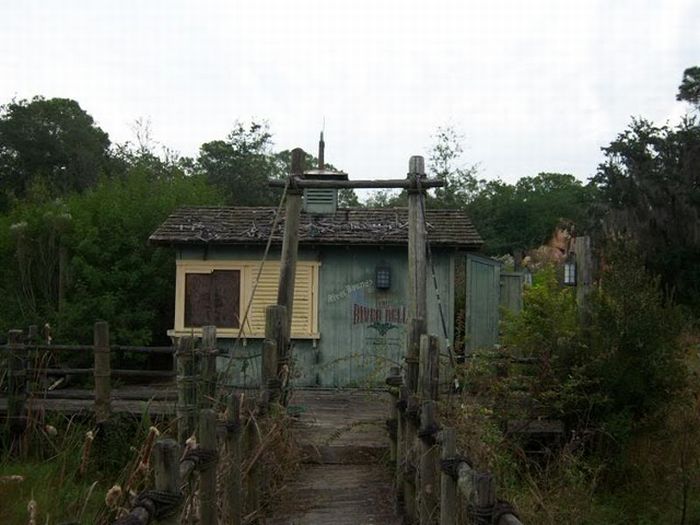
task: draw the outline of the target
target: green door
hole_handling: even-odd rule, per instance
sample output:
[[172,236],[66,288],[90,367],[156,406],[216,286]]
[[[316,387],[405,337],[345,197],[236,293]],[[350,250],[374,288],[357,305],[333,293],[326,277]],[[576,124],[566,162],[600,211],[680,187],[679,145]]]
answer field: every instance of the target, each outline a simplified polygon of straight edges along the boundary
[[497,342],[498,338],[500,287],[500,262],[486,257],[469,255],[466,258],[466,267],[465,350],[466,354],[482,349],[492,349]]

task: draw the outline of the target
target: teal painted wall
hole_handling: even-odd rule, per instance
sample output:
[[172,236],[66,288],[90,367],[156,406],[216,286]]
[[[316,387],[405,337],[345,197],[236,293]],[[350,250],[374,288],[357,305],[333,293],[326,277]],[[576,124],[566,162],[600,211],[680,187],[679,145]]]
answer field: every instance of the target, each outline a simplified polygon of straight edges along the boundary
[[[300,248],[298,259],[320,261],[318,302],[320,339],[316,341],[306,340],[293,340],[294,381],[297,386],[341,387],[346,386],[366,386],[383,384],[389,367],[402,365],[405,352],[406,324],[408,313],[408,283],[407,248],[375,247],[324,247],[317,248]],[[228,353],[233,349],[232,362],[226,357],[219,357],[219,368],[231,367],[235,384],[242,386],[256,386],[259,380],[261,339],[251,339],[244,342],[231,339],[221,339],[218,345]],[[453,252],[434,250],[433,258],[449,340],[453,338],[453,309],[454,259]],[[260,259],[263,250],[257,247],[211,247],[205,256],[204,249],[189,248],[178,251],[178,257],[186,259]],[[428,280],[428,331],[444,340],[436,294],[429,271]],[[390,290],[377,290],[374,285],[375,269],[379,265],[391,267],[392,281]],[[279,249],[269,255],[269,260],[279,260]]]

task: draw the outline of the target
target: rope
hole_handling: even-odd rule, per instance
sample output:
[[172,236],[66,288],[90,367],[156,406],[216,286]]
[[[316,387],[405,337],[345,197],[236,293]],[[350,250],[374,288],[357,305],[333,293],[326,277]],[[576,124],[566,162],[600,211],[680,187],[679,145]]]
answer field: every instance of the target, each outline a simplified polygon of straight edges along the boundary
[[434,288],[436,293],[439,313],[447,350],[453,370],[456,369],[456,362],[453,354],[449,337],[438,284],[431,248],[429,237],[427,234],[428,228],[427,220],[425,211],[424,194],[421,189],[420,178],[418,175],[416,179],[417,188],[419,192],[419,201],[424,227],[426,233],[425,240],[426,238],[427,257],[430,265]]
[[241,422],[239,421],[226,421],[224,424],[225,429],[227,433],[232,434],[238,432],[242,427]]
[[180,462],[191,461],[195,464],[195,469],[199,471],[205,471],[218,462],[218,451],[215,449],[206,449],[199,447],[201,448],[189,449]]
[[476,523],[482,524],[486,525],[492,523],[492,517],[494,510],[495,505],[485,505],[469,504],[467,508],[468,515],[474,518]]
[[463,463],[469,464],[469,460],[464,456],[458,455],[450,458],[440,459],[440,465],[441,471],[449,476],[454,480],[457,481],[458,479],[459,466]]
[[[159,520],[172,515],[177,512],[182,499],[182,494],[164,491],[154,490],[146,490],[137,495],[133,505],[131,509],[140,508],[146,510],[149,516],[149,521]],[[112,525],[142,525],[142,520],[130,513],[115,521]]]
[[430,424],[422,428],[417,432],[417,436],[425,443],[431,446],[437,444],[436,435],[440,430],[440,426],[435,423]]
[[513,505],[505,501],[499,500],[494,506],[492,512],[492,519],[491,524],[497,525],[501,517],[509,514],[520,520],[520,518],[515,509]]
[[[244,315],[240,324],[239,332],[229,353],[229,357],[233,356],[241,340],[246,323],[248,323],[248,318],[263,269],[271,247],[274,232],[279,222],[283,206],[285,202],[289,186],[289,178],[287,178],[275,215],[262,259],[258,268],[253,288],[245,310]],[[217,382],[229,375],[234,363],[234,359],[229,359],[229,363],[223,371],[219,373]],[[221,388],[220,395],[223,396],[227,394]]]

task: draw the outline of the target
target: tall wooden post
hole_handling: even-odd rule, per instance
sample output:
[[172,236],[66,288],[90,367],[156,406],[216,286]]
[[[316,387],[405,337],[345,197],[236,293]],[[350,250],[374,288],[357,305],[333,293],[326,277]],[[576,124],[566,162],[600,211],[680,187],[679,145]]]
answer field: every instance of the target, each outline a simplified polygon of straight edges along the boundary
[[[298,251],[298,234],[302,204],[303,190],[296,188],[291,187],[287,188],[285,225],[281,256],[279,286],[278,291],[277,304],[286,307],[287,317],[287,324],[284,336],[284,344],[277,347],[278,357],[278,374],[281,378],[283,372],[282,367],[289,364],[289,353],[292,321],[293,317],[293,302]],[[301,148],[292,149],[291,171],[291,178],[302,176],[305,154]],[[287,400],[283,399],[283,405]]]
[[201,379],[199,386],[198,403],[201,409],[213,407],[216,394],[216,357],[218,353],[216,345],[217,339],[217,331],[216,326],[202,326],[202,342],[199,354],[201,357],[200,365],[201,373]]
[[[180,448],[177,442],[171,439],[161,439],[156,442],[152,451],[152,463],[155,474],[155,489],[160,492],[176,495],[180,495],[180,472],[179,468],[180,458]],[[178,525],[180,522],[180,511],[179,507],[174,513],[169,516],[163,517],[158,520],[159,525]]]
[[99,425],[108,421],[110,416],[111,408],[111,374],[110,351],[109,326],[107,322],[103,321],[97,321],[94,326],[94,366],[95,402],[94,407],[96,423]]
[[[456,525],[457,521],[457,485],[455,479],[449,474],[443,471],[440,476],[440,525]],[[456,453],[456,432],[454,428],[447,428],[441,431],[441,460],[454,460]]]
[[[200,498],[199,515],[199,523],[202,525],[216,525],[218,522],[217,514],[216,479],[217,470],[216,463],[208,466],[204,470],[200,471],[200,477],[199,494]],[[214,411],[210,409],[201,410],[200,417],[199,436],[201,449],[217,451],[216,425],[216,415]]]
[[241,421],[241,394],[233,394],[228,398],[226,424],[227,428],[226,439],[226,445],[229,463],[227,480],[225,484],[226,490],[224,497],[224,510],[228,519],[227,523],[231,525],[242,525],[242,511],[243,505],[241,475],[242,452],[241,447],[242,432]]
[[197,396],[196,371],[196,365],[194,353],[194,342],[192,337],[180,337],[176,341],[177,387],[178,394],[176,407],[178,436],[178,442],[182,445],[192,434],[196,426]]
[[424,158],[420,156],[412,156],[409,161],[409,170],[408,177],[412,184],[412,188],[408,190],[408,207],[409,237],[408,241],[409,259],[409,317],[427,319],[427,252],[425,224],[423,215],[424,205],[421,201],[425,195],[425,191],[417,185],[425,178]]
[[26,401],[26,392],[27,374],[25,345],[23,343],[23,332],[20,330],[9,330],[8,337],[9,354],[7,359],[8,367],[8,390],[7,423],[14,443],[24,429],[24,413]]

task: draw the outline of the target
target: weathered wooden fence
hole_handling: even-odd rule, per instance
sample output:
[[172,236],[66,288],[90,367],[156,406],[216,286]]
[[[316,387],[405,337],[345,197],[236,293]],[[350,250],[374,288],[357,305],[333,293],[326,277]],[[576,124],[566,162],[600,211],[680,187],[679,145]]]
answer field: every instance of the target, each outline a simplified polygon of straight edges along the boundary
[[[201,343],[198,348],[193,337],[181,337],[176,344],[176,356],[178,400],[177,407],[177,440],[165,438],[157,442],[153,450],[153,463],[155,471],[155,487],[139,494],[128,514],[116,521],[115,525],[145,525],[156,519],[163,524],[179,524],[183,512],[192,518],[192,506],[186,506],[187,488],[198,482],[196,513],[196,522],[202,525],[214,525],[220,522],[236,525],[255,522],[263,505],[262,492],[269,483],[265,470],[261,468],[260,461],[271,441],[268,437],[280,428],[273,424],[265,436],[261,435],[258,417],[263,417],[270,412],[271,399],[279,399],[279,382],[272,381],[278,374],[272,363],[262,367],[262,384],[266,385],[258,399],[251,398],[247,404],[243,402],[243,394],[232,392],[223,395],[229,388],[219,382],[216,367],[216,327],[206,325],[202,330]],[[268,318],[287,319],[283,306],[280,312],[268,314]],[[269,321],[271,335],[275,332],[274,326],[286,326],[286,322],[279,324]],[[276,364],[276,355],[266,356]],[[195,493],[190,489],[189,498]]]
[[[108,323],[100,321],[94,324],[94,345],[59,345],[45,344],[39,340],[37,326],[31,326],[26,334],[21,330],[9,330],[7,344],[0,346],[0,356],[4,357],[7,373],[7,385],[6,392],[7,400],[6,421],[18,431],[23,425],[28,397],[61,397],[60,391],[52,391],[48,388],[40,388],[41,380],[48,377],[63,378],[70,376],[92,376],[94,381],[94,412],[98,423],[107,420],[111,414],[112,392],[112,378],[118,377],[160,379],[176,378],[176,370],[116,369],[111,368],[112,356],[126,353],[174,355],[176,349],[167,346],[155,347],[116,345],[110,344]],[[57,355],[67,353],[92,355],[93,367],[76,368],[52,365]]]
[[[391,442],[391,458],[395,466],[395,476],[399,506],[403,509],[408,523],[451,525],[458,525],[458,516],[465,516],[471,524],[522,525],[513,508],[506,503],[497,500],[494,479],[488,472],[479,472],[457,452],[455,430],[448,428],[440,429],[438,422],[439,354],[439,341],[437,337],[420,334],[418,354],[408,353],[406,377],[402,376],[399,368],[393,368],[387,381],[395,400],[395,406],[391,410],[389,422]],[[419,375],[415,378],[415,364]]]

